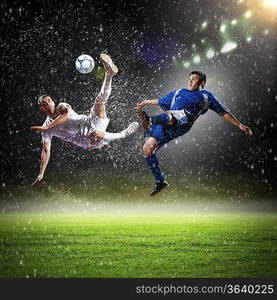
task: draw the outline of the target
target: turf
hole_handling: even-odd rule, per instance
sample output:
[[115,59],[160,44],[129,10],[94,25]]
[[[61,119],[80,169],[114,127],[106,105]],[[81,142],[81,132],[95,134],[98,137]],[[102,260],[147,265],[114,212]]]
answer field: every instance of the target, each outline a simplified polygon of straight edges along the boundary
[[57,278],[72,277],[104,278],[127,277],[166,278],[177,277],[181,278],[202,277],[276,277],[277,273],[276,234],[276,214],[266,213],[219,213],[215,214],[175,213],[146,213],[75,214],[39,214],[13,213],[15,214],[0,214],[0,233],[1,237],[0,260],[0,277],[41,277],[46,278],[53,277]]

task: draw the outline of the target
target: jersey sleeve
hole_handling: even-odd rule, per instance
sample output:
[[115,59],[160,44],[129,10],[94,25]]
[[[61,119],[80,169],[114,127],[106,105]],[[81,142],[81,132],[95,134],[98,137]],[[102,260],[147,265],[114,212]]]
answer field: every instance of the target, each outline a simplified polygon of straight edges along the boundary
[[[53,135],[48,132],[43,132],[41,133],[42,139],[42,143],[49,142],[51,142],[52,136]],[[50,119],[46,119],[43,125],[41,126],[45,126],[49,124],[50,123],[52,123],[48,120]]]
[[230,112],[229,108],[219,101],[212,93],[208,93],[209,106],[209,110],[210,109],[216,112],[217,114],[222,115],[227,112]]
[[51,142],[52,136],[53,135],[45,132],[42,132],[42,143]]
[[173,91],[171,92],[165,96],[163,97],[158,98],[158,103],[161,108],[161,109],[165,110],[169,110],[171,106],[172,101],[174,97],[175,91]]

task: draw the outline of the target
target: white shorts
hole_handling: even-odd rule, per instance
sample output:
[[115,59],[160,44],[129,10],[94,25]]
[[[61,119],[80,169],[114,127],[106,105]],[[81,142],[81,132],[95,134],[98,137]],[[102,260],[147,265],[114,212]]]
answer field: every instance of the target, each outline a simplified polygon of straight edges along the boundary
[[[91,112],[88,117],[89,117],[91,124],[94,129],[93,131],[100,131],[105,132],[107,128],[110,121],[110,119],[106,117],[105,118],[101,118],[97,116],[94,112]],[[99,142],[100,143],[96,145],[91,149],[98,149],[108,144],[108,140],[107,142],[104,138],[103,140]]]
[[103,119],[104,118],[100,118],[93,112],[91,112],[88,117],[89,117],[90,120],[93,128],[95,129],[93,130],[101,131],[105,132],[107,128],[110,121],[111,120],[106,117]]

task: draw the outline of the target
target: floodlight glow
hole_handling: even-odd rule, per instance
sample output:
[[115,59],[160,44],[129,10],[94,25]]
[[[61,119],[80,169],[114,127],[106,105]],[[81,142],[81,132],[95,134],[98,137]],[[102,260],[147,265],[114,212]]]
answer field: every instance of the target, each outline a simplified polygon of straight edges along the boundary
[[227,53],[233,50],[237,47],[237,44],[234,42],[228,42],[226,43],[225,43],[221,49],[221,53]]
[[265,36],[266,35],[269,33],[269,29],[265,29],[264,32]]
[[252,37],[250,36],[249,35],[246,39],[247,42],[251,42],[252,41]]
[[221,25],[220,30],[223,34],[226,30],[226,27],[223,23],[223,25]]
[[197,64],[200,63],[201,59],[199,55],[196,55],[195,57],[194,55],[193,62]]
[[212,49],[209,49],[207,52],[206,56],[208,56],[206,57],[210,59],[214,57],[215,53]]
[[233,20],[232,20],[231,24],[233,25],[237,24],[237,20],[235,19]]
[[277,0],[265,0],[264,5],[267,6],[275,8],[277,8]]
[[190,66],[190,63],[187,61],[183,63],[184,67],[187,68]]
[[206,28],[207,26],[207,22],[206,21],[202,23],[202,28]]
[[250,18],[252,16],[252,12],[249,10],[245,12],[245,16],[246,18]]

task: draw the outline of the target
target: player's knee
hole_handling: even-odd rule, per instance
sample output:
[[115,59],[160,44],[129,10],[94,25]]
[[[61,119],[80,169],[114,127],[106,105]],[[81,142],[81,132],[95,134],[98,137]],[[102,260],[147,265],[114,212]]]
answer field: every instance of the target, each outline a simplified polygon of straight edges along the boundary
[[95,131],[91,133],[90,137],[89,137],[92,144],[96,144],[100,142],[104,137],[104,132],[99,131]]
[[100,140],[102,140],[104,137],[104,132],[100,131],[96,131],[95,133],[95,137]]
[[143,152],[146,157],[149,157],[150,156],[157,150],[158,146],[156,139],[152,137],[149,137],[145,143],[143,147]]
[[148,157],[152,155],[154,151],[153,152],[154,148],[150,146],[152,145],[150,145],[146,143],[145,143],[143,147],[143,152],[146,157]]

